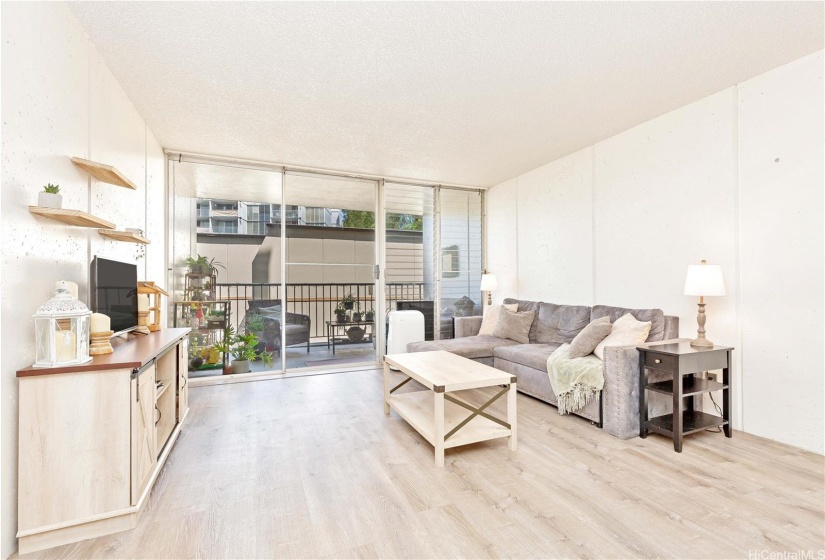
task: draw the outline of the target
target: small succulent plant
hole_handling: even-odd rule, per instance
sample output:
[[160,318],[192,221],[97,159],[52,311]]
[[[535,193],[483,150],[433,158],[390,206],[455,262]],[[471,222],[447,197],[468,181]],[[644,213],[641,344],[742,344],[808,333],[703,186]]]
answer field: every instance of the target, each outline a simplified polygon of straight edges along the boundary
[[60,190],[60,189],[59,185],[54,185],[50,183],[45,186],[44,185],[44,190],[46,193],[53,194],[58,194]]

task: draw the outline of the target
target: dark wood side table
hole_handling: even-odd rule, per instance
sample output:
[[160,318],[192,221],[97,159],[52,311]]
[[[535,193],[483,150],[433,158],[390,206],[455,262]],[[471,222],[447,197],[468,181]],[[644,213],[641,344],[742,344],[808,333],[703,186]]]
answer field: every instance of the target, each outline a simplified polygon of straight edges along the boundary
[[[639,391],[640,437],[645,438],[650,431],[673,438],[674,450],[681,453],[683,436],[711,428],[722,426],[726,437],[732,437],[731,418],[730,374],[733,347],[715,346],[707,348],[691,347],[689,341],[668,344],[648,344],[638,346],[639,356]],[[673,413],[648,419],[648,390],[673,396]],[[722,417],[694,410],[694,398],[713,391],[722,391]],[[647,369],[671,374],[672,380],[647,384]],[[713,369],[722,369],[722,382],[710,381],[695,375]]]

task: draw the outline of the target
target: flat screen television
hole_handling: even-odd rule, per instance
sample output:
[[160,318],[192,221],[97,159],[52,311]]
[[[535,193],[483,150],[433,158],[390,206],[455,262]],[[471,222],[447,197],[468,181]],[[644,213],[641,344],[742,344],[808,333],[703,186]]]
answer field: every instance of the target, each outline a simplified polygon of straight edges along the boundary
[[138,324],[137,281],[137,265],[96,257],[91,262],[90,273],[90,283],[91,291],[90,298],[92,311],[110,316],[111,321],[111,329],[116,334],[133,330]]

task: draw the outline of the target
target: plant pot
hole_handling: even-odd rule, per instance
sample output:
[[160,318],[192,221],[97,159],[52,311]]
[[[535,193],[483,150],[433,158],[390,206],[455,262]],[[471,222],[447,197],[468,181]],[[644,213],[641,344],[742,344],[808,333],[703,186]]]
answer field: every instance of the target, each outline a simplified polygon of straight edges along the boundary
[[230,363],[225,360],[223,364],[223,374],[232,374],[233,372],[232,365],[231,367]]
[[367,322],[372,322],[374,319],[374,313],[372,312],[367,312],[364,316],[364,320]]
[[234,360],[232,363],[232,372],[237,374],[240,373],[246,373],[250,372],[250,364],[249,360]]
[[190,277],[190,287],[195,288],[199,288],[203,286],[203,278],[198,276],[194,276]]
[[354,302],[344,302],[344,308],[349,311],[350,310],[352,310],[354,306]]
[[362,316],[361,318],[361,314],[356,312],[356,313],[353,314],[353,321],[356,322],[361,322]]
[[346,332],[348,339],[352,342],[357,342],[363,339],[365,334],[365,330],[360,327],[356,326],[349,328]]
[[336,314],[336,319],[338,323],[343,323],[347,322],[347,319],[346,314]]
[[59,209],[62,208],[62,195],[58,194],[54,194],[45,192],[38,192],[38,206],[43,207]]

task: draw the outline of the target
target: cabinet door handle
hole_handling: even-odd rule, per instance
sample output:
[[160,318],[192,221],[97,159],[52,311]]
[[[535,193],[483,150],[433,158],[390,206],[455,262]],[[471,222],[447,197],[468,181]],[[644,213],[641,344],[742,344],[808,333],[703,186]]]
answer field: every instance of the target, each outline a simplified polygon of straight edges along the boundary
[[157,411],[158,415],[158,417],[156,421],[155,422],[155,426],[157,426],[159,422],[162,417],[162,413],[157,406],[156,404],[155,406],[155,410]]
[[654,359],[654,363],[656,364],[660,364],[661,363],[661,359]]
[[188,378],[185,376],[183,376],[183,380],[184,382],[181,388],[183,388],[187,385],[188,381]]

